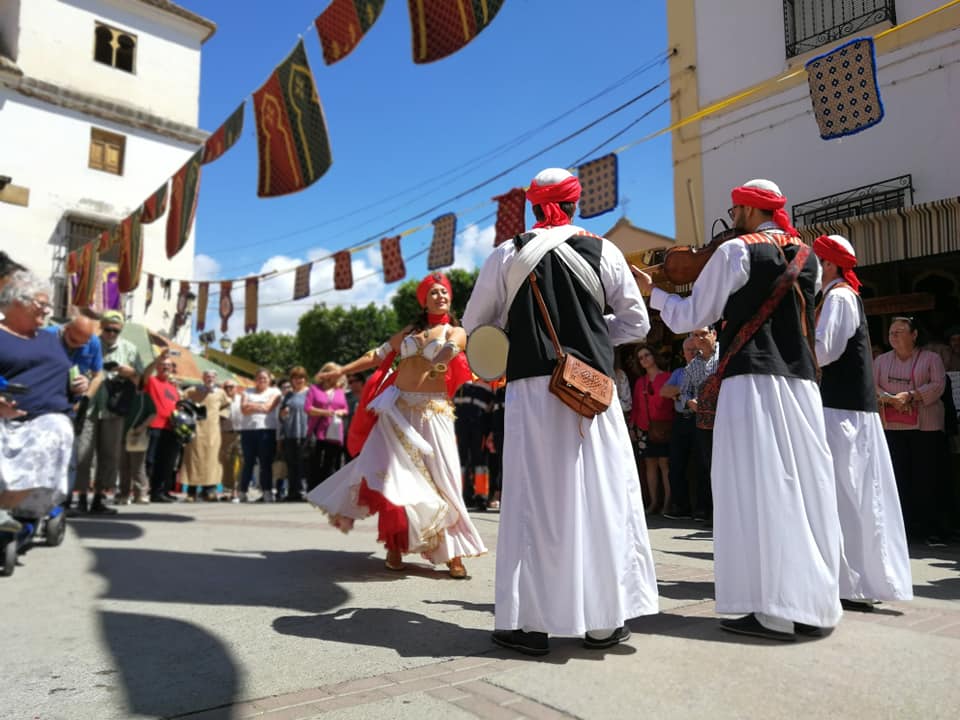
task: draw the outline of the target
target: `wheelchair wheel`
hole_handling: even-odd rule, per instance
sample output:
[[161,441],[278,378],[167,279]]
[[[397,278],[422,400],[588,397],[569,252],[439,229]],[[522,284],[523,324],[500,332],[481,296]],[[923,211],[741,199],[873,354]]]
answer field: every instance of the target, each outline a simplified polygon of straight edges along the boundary
[[17,544],[16,539],[10,539],[3,545],[3,567],[0,571],[0,576],[10,577],[15,571],[17,560]]
[[65,538],[66,528],[65,516],[61,513],[47,520],[45,530],[45,541],[47,546],[54,547],[60,545]]

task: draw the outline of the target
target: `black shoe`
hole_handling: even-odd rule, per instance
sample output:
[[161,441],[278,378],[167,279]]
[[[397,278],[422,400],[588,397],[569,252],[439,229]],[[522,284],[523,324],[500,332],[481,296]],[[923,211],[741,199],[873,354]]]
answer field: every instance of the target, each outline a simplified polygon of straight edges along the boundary
[[874,611],[874,604],[869,602],[845,599],[841,599],[841,605],[844,610],[851,611],[868,613]]
[[948,546],[940,537],[936,536],[929,536],[924,540],[925,546],[932,548],[940,548]]
[[283,498],[282,502],[288,503],[295,502],[302,502],[304,499],[303,495],[297,494],[295,495],[288,495]]
[[104,502],[104,497],[100,494],[96,494],[90,507],[89,514],[110,515],[115,515],[119,512],[117,510],[108,506]]
[[820,638],[825,637],[833,631],[833,628],[827,628],[796,622],[794,622],[794,630],[796,634],[811,637],[816,637]]
[[669,512],[664,512],[662,516],[666,519],[674,520],[679,521],[688,521],[692,519],[692,515],[687,511],[678,511],[674,510]]
[[151,494],[150,499],[152,503],[173,503],[177,501],[165,494]]
[[766,639],[787,642],[792,642],[796,640],[795,633],[786,633],[768,629],[759,622],[753,613],[740,618],[729,620],[723,620],[720,625],[723,630],[733,633]]
[[543,656],[549,652],[548,634],[539,632],[526,632],[519,630],[498,630],[493,632],[491,637],[494,644],[506,648],[511,649],[530,656]]
[[603,649],[608,648],[625,641],[631,637],[631,630],[625,625],[616,629],[609,636],[599,639],[592,638],[589,634],[584,636],[583,646],[589,649]]
[[86,494],[82,494],[78,496],[77,509],[78,513],[88,513],[88,502]]

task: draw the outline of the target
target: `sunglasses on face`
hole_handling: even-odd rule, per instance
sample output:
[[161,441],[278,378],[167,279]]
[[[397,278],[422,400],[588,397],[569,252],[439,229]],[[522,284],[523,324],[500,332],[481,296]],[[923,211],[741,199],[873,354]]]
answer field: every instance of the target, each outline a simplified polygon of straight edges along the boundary
[[118,328],[114,328],[106,327],[101,330],[102,334],[118,334],[122,331]]

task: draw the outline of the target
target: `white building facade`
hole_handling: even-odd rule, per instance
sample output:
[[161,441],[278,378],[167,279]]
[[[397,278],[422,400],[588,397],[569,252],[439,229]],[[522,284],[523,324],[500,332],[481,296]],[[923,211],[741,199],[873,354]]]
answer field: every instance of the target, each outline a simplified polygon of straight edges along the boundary
[[[67,311],[65,256],[131,214],[196,151],[208,135],[198,129],[201,46],[215,32],[215,24],[167,0],[5,0],[0,5],[0,186],[0,246],[17,261],[58,285],[58,315]],[[194,236],[172,261],[165,254],[166,215],[142,227],[144,248],[143,273],[138,289],[122,299],[129,318],[165,334],[172,333],[177,287],[167,300],[158,283],[149,310],[145,310],[147,272],[162,277],[184,278],[193,276]],[[101,259],[101,278],[117,263],[116,247]],[[189,339],[189,322],[176,334],[179,341]]]
[[[669,43],[677,51],[671,60],[675,121],[750,90],[750,96],[673,133],[677,243],[698,245],[710,240],[713,218],[727,218],[731,187],[760,176],[776,181],[788,198],[794,221],[808,239],[823,232],[847,235],[856,246],[866,280],[865,296],[885,297],[928,290],[937,294],[937,314],[952,313],[960,306],[960,200],[960,141],[960,5],[934,13],[944,0],[668,0]],[[805,71],[779,83],[776,79],[804,66],[808,60],[856,37],[873,36],[892,28],[897,29],[876,41],[878,77],[886,117],[877,125],[853,136],[822,141],[813,113]],[[944,317],[931,317],[933,323],[942,324]]]

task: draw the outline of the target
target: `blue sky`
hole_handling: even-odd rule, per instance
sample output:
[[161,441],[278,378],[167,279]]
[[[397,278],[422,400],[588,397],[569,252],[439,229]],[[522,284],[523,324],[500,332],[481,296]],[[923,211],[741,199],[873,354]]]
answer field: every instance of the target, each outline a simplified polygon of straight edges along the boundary
[[[667,77],[667,64],[654,62],[666,51],[665,3],[658,0],[507,0],[490,26],[460,52],[429,65],[413,64],[407,1],[388,0],[381,16],[353,54],[333,66],[324,65],[316,32],[304,32],[327,3],[302,0],[239,4],[232,0],[181,0],[181,4],[217,22],[219,30],[203,49],[199,124],[212,132],[245,97],[249,97],[293,47],[302,32],[329,129],[334,161],[331,170],[310,188],[285,198],[257,199],[256,137],[249,105],[242,140],[220,160],[204,167],[197,217],[196,279],[236,277],[293,266],[363,241],[428,223],[434,216],[481,206],[458,219],[457,266],[472,269],[492,250],[494,195],[525,184],[543,167],[568,166],[669,96],[668,84],[577,137],[528,162],[498,180],[413,222],[400,223],[499,173],[616,108]],[[664,136],[620,154],[620,196],[627,206],[581,223],[598,234],[607,230],[625,213],[635,225],[673,235],[672,176],[669,136]],[[260,329],[293,331],[298,316],[315,302],[354,304],[387,301],[397,284],[385,286],[381,277],[358,282],[352,291],[330,292],[297,304],[291,303],[292,274],[261,283],[261,308]],[[591,159],[667,125],[669,106],[662,106],[614,141],[590,155]],[[353,255],[355,279],[380,268],[379,247]],[[430,244],[430,228],[402,239],[405,258]],[[312,292],[332,286],[332,261],[314,266]],[[407,262],[408,278],[425,273],[425,256]],[[611,86],[615,88],[546,127],[551,122]],[[230,334],[240,331],[241,313],[235,313]],[[234,303],[242,305],[242,291],[234,290]]]

